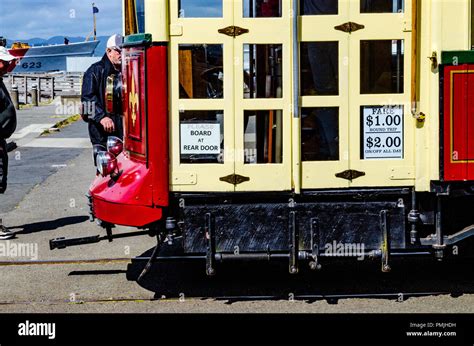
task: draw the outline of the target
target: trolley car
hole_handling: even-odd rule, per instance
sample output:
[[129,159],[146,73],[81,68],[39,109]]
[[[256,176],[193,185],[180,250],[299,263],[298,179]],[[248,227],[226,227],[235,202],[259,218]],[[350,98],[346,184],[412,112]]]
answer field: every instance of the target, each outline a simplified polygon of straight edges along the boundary
[[[245,260],[286,260],[293,275],[305,264],[316,270],[337,256],[378,259],[383,271],[390,271],[391,257],[431,255],[440,260],[449,256],[473,254],[468,241],[474,234],[474,99],[473,2],[469,0],[208,0],[124,0],[123,92],[124,142],[109,137],[108,148],[96,158],[100,175],[93,181],[88,195],[91,215],[107,232],[107,236],[51,240],[51,249],[144,233],[155,234],[158,240],[151,262],[161,245],[176,242],[181,250],[175,259],[202,258],[208,275],[214,275],[217,262]],[[113,233],[116,225],[131,226],[141,230],[130,234]]]

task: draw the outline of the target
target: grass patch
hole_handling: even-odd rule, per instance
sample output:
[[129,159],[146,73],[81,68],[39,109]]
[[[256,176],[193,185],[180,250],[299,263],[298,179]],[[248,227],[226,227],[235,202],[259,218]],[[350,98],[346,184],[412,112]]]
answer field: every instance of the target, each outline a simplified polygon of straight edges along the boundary
[[[78,114],[71,116],[57,123],[52,127],[55,129],[60,129],[64,128],[81,119],[81,116]],[[56,131],[45,130],[41,135],[42,136],[50,134],[56,132]]]
[[[20,110],[26,109],[30,109],[34,107],[33,104],[29,103],[27,104],[20,104],[19,106]],[[53,100],[49,100],[51,101],[47,101],[39,102],[39,105],[37,106],[47,106],[53,104]]]

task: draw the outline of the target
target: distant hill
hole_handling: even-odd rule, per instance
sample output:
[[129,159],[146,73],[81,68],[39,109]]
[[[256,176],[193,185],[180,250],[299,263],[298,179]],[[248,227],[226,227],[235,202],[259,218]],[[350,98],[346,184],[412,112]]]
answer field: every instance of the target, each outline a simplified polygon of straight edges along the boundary
[[[48,39],[38,38],[33,38],[25,40],[13,40],[7,39],[7,47],[11,46],[13,42],[21,41],[27,43],[31,46],[38,46],[51,45],[64,44],[64,36],[55,36]],[[100,42],[95,51],[94,56],[101,56],[105,53],[108,36],[98,36],[97,38]],[[86,37],[73,37],[65,36],[69,39],[70,43],[84,42]]]

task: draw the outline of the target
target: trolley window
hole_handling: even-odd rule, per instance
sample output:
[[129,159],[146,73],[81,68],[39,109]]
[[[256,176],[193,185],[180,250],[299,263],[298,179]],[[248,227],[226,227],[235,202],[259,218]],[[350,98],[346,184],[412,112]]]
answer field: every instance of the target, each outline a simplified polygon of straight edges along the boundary
[[474,51],[474,0],[471,0],[471,49],[473,49]]
[[305,42],[301,43],[301,84],[303,96],[322,95],[326,96],[339,94],[339,58],[338,41],[334,42]]
[[404,12],[404,0],[361,0],[360,5],[360,12],[363,13],[400,13]]
[[282,17],[282,0],[244,0],[243,6],[244,16],[246,18],[271,17]]
[[244,44],[244,79],[245,83],[243,92],[246,99],[251,98],[282,98],[282,68],[283,64],[282,59],[282,44]]
[[339,0],[300,0],[300,11],[302,15],[338,15],[338,6]]
[[223,83],[224,79],[223,60],[223,46],[219,44],[183,44],[179,46],[179,72],[180,98],[185,99],[214,99],[223,98]]
[[339,160],[339,107],[313,107],[311,108],[302,108],[302,124],[301,131],[302,161],[335,161]]
[[246,164],[278,164],[282,163],[282,148],[283,144],[282,137],[283,133],[282,122],[282,110],[248,110],[244,112],[244,141],[245,149],[244,151]]
[[145,33],[145,11],[144,0],[125,0],[125,34],[128,35],[140,33]]
[[145,33],[145,9],[144,0],[136,0],[136,15],[137,19],[138,33]]
[[178,11],[179,18],[218,18],[223,16],[223,0],[209,0],[205,1],[187,0],[179,0],[179,6]]
[[360,69],[361,77],[361,94],[388,94],[403,93],[404,89],[404,40],[361,40],[361,65]]

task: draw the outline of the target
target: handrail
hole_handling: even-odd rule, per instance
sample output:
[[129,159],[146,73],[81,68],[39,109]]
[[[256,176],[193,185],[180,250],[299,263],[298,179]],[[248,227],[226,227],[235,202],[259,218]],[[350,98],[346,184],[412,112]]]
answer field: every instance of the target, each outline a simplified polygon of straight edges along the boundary
[[412,0],[412,43],[411,64],[412,68],[411,75],[411,91],[412,113],[413,116],[417,116],[419,111],[418,94],[417,84],[418,68],[418,6],[418,0]]

